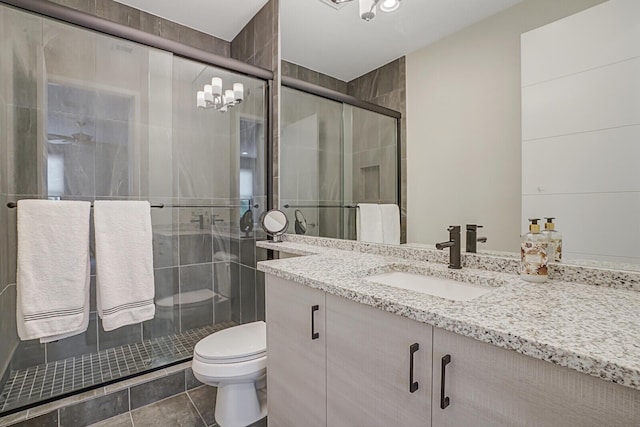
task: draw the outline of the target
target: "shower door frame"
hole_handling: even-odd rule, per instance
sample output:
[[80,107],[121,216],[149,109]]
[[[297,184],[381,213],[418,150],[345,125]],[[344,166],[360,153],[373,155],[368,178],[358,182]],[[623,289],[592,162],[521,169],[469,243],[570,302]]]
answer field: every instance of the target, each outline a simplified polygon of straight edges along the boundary
[[[265,82],[265,112],[264,116],[266,120],[265,133],[265,184],[267,210],[271,208],[273,203],[273,185],[272,181],[273,159],[273,100],[274,72],[260,67],[254,66],[238,60],[218,55],[130,27],[120,24],[61,5],[41,0],[0,0],[0,4],[7,5],[16,9],[59,21],[89,30],[165,51],[178,57],[259,79]],[[185,362],[185,358],[137,373],[45,399],[1,412],[0,417],[4,417],[12,414],[95,389],[143,375]]]
[[396,203],[400,209],[402,205],[402,178],[401,139],[401,120],[402,116],[401,112],[368,102],[346,94],[311,83],[291,77],[285,76],[281,76],[281,83],[282,86],[331,100],[360,108],[396,119]]

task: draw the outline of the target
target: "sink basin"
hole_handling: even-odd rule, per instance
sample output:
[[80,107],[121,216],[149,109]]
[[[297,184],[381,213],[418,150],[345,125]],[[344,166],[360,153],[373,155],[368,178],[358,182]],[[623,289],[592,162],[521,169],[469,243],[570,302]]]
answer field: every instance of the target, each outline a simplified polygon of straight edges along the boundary
[[496,288],[493,287],[462,282],[456,280],[403,272],[394,271],[375,275],[367,277],[366,280],[394,287],[418,292],[456,301],[468,301],[490,292]]

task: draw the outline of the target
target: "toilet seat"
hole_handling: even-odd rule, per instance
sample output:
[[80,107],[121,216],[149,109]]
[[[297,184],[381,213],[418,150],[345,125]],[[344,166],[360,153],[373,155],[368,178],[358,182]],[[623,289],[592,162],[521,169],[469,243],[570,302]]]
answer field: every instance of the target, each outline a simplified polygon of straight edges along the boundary
[[259,321],[230,328],[214,333],[198,342],[194,349],[194,359],[206,364],[228,364],[245,362],[255,360],[266,356],[266,322]]

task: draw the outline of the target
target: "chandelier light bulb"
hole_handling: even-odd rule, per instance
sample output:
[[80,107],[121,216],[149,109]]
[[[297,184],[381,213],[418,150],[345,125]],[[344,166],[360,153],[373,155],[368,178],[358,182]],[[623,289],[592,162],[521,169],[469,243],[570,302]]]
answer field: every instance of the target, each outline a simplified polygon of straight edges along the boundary
[[222,79],[218,77],[213,77],[211,81],[211,83],[213,94],[218,96],[222,95]]

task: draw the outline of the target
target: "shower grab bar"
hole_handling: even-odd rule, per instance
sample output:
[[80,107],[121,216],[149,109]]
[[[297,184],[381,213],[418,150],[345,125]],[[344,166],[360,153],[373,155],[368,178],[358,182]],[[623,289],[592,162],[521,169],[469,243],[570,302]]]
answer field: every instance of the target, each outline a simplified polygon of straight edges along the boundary
[[[247,205],[167,205],[160,203],[162,204],[151,204],[151,208],[156,208],[161,209],[166,207],[169,208],[240,208],[247,207]],[[6,206],[11,209],[17,208],[17,203],[13,202],[8,202]],[[254,204],[249,207],[253,207],[255,209],[259,208],[259,204]],[[93,207],[93,202],[90,206]]]
[[355,205],[292,205],[286,204],[282,207],[287,208],[333,208],[352,209],[359,208],[359,206]]

